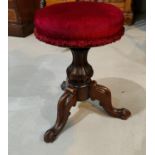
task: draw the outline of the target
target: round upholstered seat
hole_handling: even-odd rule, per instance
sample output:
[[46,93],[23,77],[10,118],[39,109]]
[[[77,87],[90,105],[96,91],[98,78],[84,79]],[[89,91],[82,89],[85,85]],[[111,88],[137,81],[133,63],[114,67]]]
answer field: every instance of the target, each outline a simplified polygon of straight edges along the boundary
[[71,2],[67,3],[64,3],[52,5],[39,10],[36,12],[34,21],[35,27],[34,32],[36,37],[40,40],[50,44],[59,46],[68,47],[73,47],[82,48],[103,45],[113,42],[121,38],[124,32],[124,28],[123,26],[124,20],[123,13],[117,8],[109,4],[93,2]]

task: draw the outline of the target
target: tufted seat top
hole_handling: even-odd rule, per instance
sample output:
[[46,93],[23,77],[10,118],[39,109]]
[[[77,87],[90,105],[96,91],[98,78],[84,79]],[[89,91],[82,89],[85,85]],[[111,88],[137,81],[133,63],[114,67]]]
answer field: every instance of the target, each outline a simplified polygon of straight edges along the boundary
[[96,46],[103,45],[113,42],[121,38],[124,32],[124,28],[123,26],[124,20],[123,13],[117,8],[112,5],[103,3],[93,2],[66,2],[68,3],[63,3],[51,5],[44,8],[36,11],[34,22],[35,27],[34,32],[35,36],[40,40],[47,43],[54,45],[66,47],[72,47],[83,48]]

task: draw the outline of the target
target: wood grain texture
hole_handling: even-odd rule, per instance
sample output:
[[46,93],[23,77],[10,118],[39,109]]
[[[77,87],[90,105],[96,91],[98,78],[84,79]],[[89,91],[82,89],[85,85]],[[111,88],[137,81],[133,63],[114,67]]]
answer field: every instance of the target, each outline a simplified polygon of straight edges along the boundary
[[35,7],[36,1],[34,0],[8,0],[8,26],[8,31],[9,35],[14,36],[24,37],[32,33],[33,31],[33,21],[34,13],[36,8]]
[[17,17],[15,9],[8,9],[8,18],[9,22],[17,22]]
[[9,36],[10,36],[25,37],[30,34],[33,33],[33,23],[20,24],[11,22],[9,22],[8,27],[8,32]]
[[47,6],[53,4],[67,2],[73,2],[77,0],[46,0]]

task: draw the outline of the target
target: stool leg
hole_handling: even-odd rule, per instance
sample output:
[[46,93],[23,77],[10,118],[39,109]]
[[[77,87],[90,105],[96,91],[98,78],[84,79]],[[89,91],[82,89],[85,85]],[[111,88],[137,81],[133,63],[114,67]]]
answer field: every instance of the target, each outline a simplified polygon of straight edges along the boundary
[[128,119],[128,118],[131,114],[129,110],[125,109],[126,108],[118,109],[113,107],[111,101],[111,93],[109,89],[107,87],[99,85],[94,81],[92,81],[90,88],[90,97],[93,101],[94,100],[96,99],[100,101],[100,104],[105,110],[108,114],[114,117],[120,118],[124,120]]
[[65,125],[67,121],[70,114],[70,111],[71,107],[76,105],[76,100],[77,102],[76,95],[76,89],[72,88],[66,88],[65,92],[64,93],[60,98],[58,104],[57,118],[56,122],[54,126],[48,130],[46,132],[44,136],[44,141],[48,143],[49,142],[53,142],[61,131]]

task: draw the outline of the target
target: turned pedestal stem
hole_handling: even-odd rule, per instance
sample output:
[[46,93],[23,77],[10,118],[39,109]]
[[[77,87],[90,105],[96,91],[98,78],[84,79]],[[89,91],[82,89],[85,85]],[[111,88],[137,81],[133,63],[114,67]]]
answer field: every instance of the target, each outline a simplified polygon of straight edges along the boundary
[[71,51],[73,56],[73,60],[71,64],[67,69],[67,85],[72,87],[77,88],[77,100],[80,101],[87,100],[89,97],[89,87],[91,82],[91,78],[93,75],[93,70],[91,66],[88,62],[87,59],[89,48],[85,48],[81,49],[71,48]]

